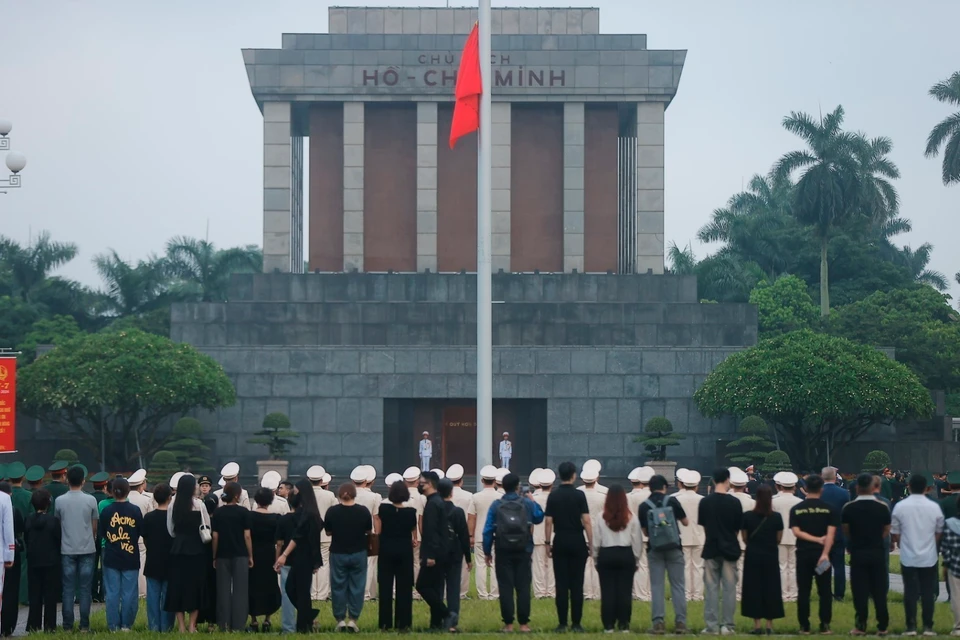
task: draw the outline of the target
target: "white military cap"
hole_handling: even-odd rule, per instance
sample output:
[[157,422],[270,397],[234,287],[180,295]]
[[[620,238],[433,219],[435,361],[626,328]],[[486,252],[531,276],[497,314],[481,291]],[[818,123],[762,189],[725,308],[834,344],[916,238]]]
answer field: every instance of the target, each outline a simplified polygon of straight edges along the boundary
[[438,477],[438,479],[444,479],[445,477],[444,471],[438,468],[434,468],[436,469],[431,469],[431,472],[435,473]]
[[648,466],[644,466],[639,468],[638,480],[642,483],[649,483],[653,476],[656,475],[656,471],[652,467]]
[[480,471],[481,478],[485,480],[495,480],[498,472],[497,468],[491,465],[485,465]]
[[401,475],[397,473],[391,473],[386,476],[385,480],[385,484],[390,487],[398,481],[402,481],[403,479]]
[[145,482],[146,478],[146,470],[141,468],[132,473],[127,479],[130,486],[136,486]]
[[332,480],[332,476],[328,473],[324,473],[321,480],[321,485],[328,485]]
[[218,482],[218,484],[221,488],[224,487],[225,487],[226,481],[223,477],[221,477]]
[[630,471],[627,478],[630,482],[640,482],[640,476],[641,468],[637,467]]
[[749,480],[745,472],[737,467],[732,467],[728,469],[730,476],[730,483],[735,486],[745,486]]
[[503,480],[510,472],[508,469],[504,468],[497,469],[495,479],[498,484],[502,484]]
[[377,476],[377,472],[375,468],[371,465],[366,465],[365,467],[367,472],[366,479],[367,482],[374,482]]
[[585,471],[588,469],[595,469],[599,475],[600,470],[601,471],[602,467],[601,463],[595,459],[588,459],[583,465],[582,470]]
[[591,466],[584,469],[581,474],[581,478],[584,482],[588,482],[592,483],[597,481],[599,477],[599,470]]
[[424,431],[423,430],[422,435],[429,435],[429,432],[428,431]]
[[274,491],[278,488],[282,479],[280,473],[271,469],[265,473],[262,478],[260,483],[261,487]]
[[774,482],[778,485],[785,487],[794,487],[798,482],[799,478],[795,473],[787,471],[781,472],[774,475]]
[[309,467],[306,473],[307,478],[312,481],[321,481],[325,473],[325,469],[319,465],[314,465]]
[[462,465],[458,464],[453,464],[448,468],[446,473],[446,477],[452,481],[458,481],[462,479],[464,475],[464,469]]
[[411,482],[416,480],[421,476],[421,471],[418,467],[412,466],[406,469],[403,473],[402,476],[405,481]]
[[556,480],[556,476],[555,472],[551,469],[542,469],[538,477],[539,482],[540,486],[552,486]]
[[350,475],[350,480],[355,483],[361,483],[366,481],[367,473],[366,469],[362,466],[358,466],[353,469]]
[[240,468],[238,463],[234,462],[228,462],[221,470],[221,475],[225,478],[230,478],[237,477],[240,472]]
[[530,472],[529,476],[528,481],[530,485],[539,486],[539,477],[542,472],[542,468],[536,468]]
[[176,489],[180,479],[186,474],[181,471],[174,473],[171,477],[170,482],[170,486],[174,489]]
[[509,432],[506,432],[506,431],[502,433],[502,436],[509,436]]
[[701,478],[701,474],[694,470],[683,469],[678,471],[676,475],[682,484],[690,486],[694,486],[699,485]]

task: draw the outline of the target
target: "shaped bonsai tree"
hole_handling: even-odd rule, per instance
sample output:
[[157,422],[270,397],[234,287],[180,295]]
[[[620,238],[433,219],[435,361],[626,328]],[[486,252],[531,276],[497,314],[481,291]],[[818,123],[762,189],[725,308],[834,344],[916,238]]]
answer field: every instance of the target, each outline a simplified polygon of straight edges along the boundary
[[644,428],[644,434],[636,437],[634,441],[642,443],[652,461],[666,461],[667,447],[679,445],[680,441],[686,437],[682,434],[674,433],[672,423],[666,417],[652,417],[646,424]]
[[267,415],[263,422],[263,428],[254,434],[256,437],[247,440],[247,444],[257,444],[267,446],[271,460],[279,460],[288,453],[290,448],[296,444],[300,434],[295,431],[291,430],[291,422],[285,414],[277,412]]
[[73,466],[79,462],[79,456],[73,449],[61,449],[56,452],[54,456],[54,461],[62,461],[67,462],[69,466]]
[[191,417],[185,417],[178,420],[173,427],[171,438],[164,447],[165,451],[175,454],[179,470],[189,470],[193,472],[201,472],[210,470],[209,462],[206,453],[211,449],[202,442],[203,428],[199,420]]
[[170,451],[161,450],[155,453],[149,464],[148,479],[151,485],[154,485],[161,482],[168,482],[173,474],[181,470],[175,453]]
[[750,465],[759,460],[764,460],[768,452],[774,449],[776,445],[767,438],[768,430],[767,423],[761,418],[757,416],[748,416],[741,421],[737,432],[740,438],[727,444],[727,448],[732,450],[726,457],[734,464]]
[[878,474],[884,469],[890,467],[891,463],[891,459],[887,453],[881,450],[872,450],[865,457],[862,467],[863,472]]
[[775,473],[783,471],[789,471],[793,468],[790,459],[787,453],[781,450],[775,450],[766,454],[761,470],[765,472]]

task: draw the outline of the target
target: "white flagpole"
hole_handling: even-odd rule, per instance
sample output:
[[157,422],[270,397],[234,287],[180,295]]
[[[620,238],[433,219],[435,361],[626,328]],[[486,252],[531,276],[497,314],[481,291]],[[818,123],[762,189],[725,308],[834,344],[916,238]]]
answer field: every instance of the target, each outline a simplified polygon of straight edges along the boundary
[[479,472],[482,467],[492,463],[492,326],[491,275],[492,271],[491,252],[491,194],[492,148],[491,80],[492,76],[491,51],[491,0],[479,0],[478,25],[480,67],[482,80],[482,91],[480,104],[479,149],[478,157],[477,238],[477,457],[478,488],[480,484]]

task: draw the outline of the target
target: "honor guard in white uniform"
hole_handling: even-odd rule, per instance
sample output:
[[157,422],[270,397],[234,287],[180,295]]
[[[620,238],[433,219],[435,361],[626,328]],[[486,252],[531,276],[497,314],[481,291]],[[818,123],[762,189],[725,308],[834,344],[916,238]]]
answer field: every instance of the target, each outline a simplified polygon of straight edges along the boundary
[[530,473],[528,477],[528,483],[533,496],[539,495],[542,491],[541,487],[534,481],[539,479],[539,475],[545,470],[539,467],[533,469]]
[[170,485],[173,495],[176,495],[178,484],[181,478],[186,475],[183,471],[178,471],[173,474],[170,479]]
[[503,487],[503,481],[505,477],[509,474],[509,470],[501,467],[497,469],[495,479],[495,483],[497,491],[501,496],[505,494]]
[[[463,489],[463,484],[464,468],[459,464],[454,464],[447,469],[446,476],[454,485],[452,499],[455,505],[463,510],[465,515],[468,513],[472,497],[474,494]],[[470,576],[470,572],[467,568],[467,561],[465,557],[462,561],[461,575],[460,596],[461,600],[468,598]]]
[[[581,472],[580,477],[584,484],[577,489],[585,493],[591,521],[595,521],[602,516],[606,495],[597,488],[600,470],[599,463],[593,460],[593,464],[585,464]],[[595,564],[595,558],[591,556],[587,560],[584,576],[584,599],[589,600],[600,600],[599,578]]]
[[[556,588],[552,561],[549,556],[549,548],[552,541],[545,538],[545,522],[534,526],[534,535],[533,572],[532,570],[534,596],[538,598],[556,598]],[[536,469],[531,474],[530,480],[531,488],[537,487],[532,499],[546,512],[546,504],[557,475],[550,469]]]
[[272,470],[265,473],[261,479],[260,486],[275,493],[273,500],[267,509],[268,513],[272,513],[280,515],[286,515],[291,511],[287,499],[276,494],[281,482],[282,478],[279,472]]
[[[425,504],[425,497],[419,493],[419,482],[421,470],[416,467],[411,466],[406,469],[403,474],[403,479],[407,486],[410,494],[410,500],[403,506],[414,508],[417,514],[417,541],[413,549],[414,555],[414,584],[419,576],[420,566],[420,551],[419,542],[422,537],[422,520]],[[421,599],[418,592],[414,590],[414,600]]]
[[[311,591],[313,600],[329,600],[330,596],[330,548],[331,540],[326,531],[321,530],[321,553],[323,565],[315,574]],[[313,490],[316,498],[321,519],[325,519],[328,509],[339,503],[335,494],[323,488],[322,483],[326,474],[325,469],[319,465],[314,465],[307,469],[306,476],[313,486]]]
[[[377,475],[375,468],[369,465],[362,465],[352,470],[351,479],[357,486],[357,492],[356,503],[366,507],[370,513],[373,525],[373,533],[380,534],[379,508],[382,501],[380,495],[371,490]],[[377,595],[377,580],[378,560],[377,556],[368,556],[367,578],[365,588],[365,600],[375,599]]]
[[781,579],[782,597],[785,602],[796,602],[798,594],[798,587],[796,577],[796,538],[789,525],[791,509],[803,500],[795,496],[795,489],[799,479],[796,474],[788,471],[778,473],[773,477],[779,491],[773,496],[772,505],[773,510],[780,514],[784,524],[781,540],[779,546],[779,560]]
[[703,562],[702,553],[705,540],[705,532],[698,522],[699,504],[703,498],[697,491],[702,475],[697,471],[685,469],[680,469],[675,472],[681,488],[674,496],[687,514],[688,525],[679,524],[681,543],[684,557],[686,597],[687,601],[702,601],[704,584],[703,577]]
[[[743,509],[744,514],[754,509],[756,502],[746,491],[746,486],[749,480],[745,472],[737,467],[730,467],[728,470],[730,474],[731,494],[740,501]],[[737,600],[741,598],[742,591],[743,571],[744,553],[746,545],[741,536],[737,535],[741,548],[741,554],[738,559],[737,570],[738,568]]]
[[[634,468],[627,477],[633,488],[627,496],[630,511],[635,517],[639,517],[639,507],[650,497],[651,493],[648,484],[655,473],[654,469],[648,466]],[[645,546],[643,544],[641,557],[637,570],[634,575],[633,586],[633,600],[651,601],[650,580],[648,558]]]
[[510,462],[512,458],[512,444],[509,438],[509,432],[502,432],[502,440],[499,444],[499,455],[501,463],[501,467],[510,470]]
[[426,471],[430,469],[430,463],[432,456],[432,443],[429,437],[429,432],[425,431],[422,434],[422,439],[419,444],[419,455],[421,463],[420,470],[422,471]]
[[[468,524],[474,548],[474,558],[484,558],[483,543],[483,531],[491,504],[501,498],[495,486],[498,470],[490,464],[480,470],[482,489],[473,495],[467,512]],[[484,562],[477,560],[475,564],[475,582],[479,599],[484,600],[495,600],[499,598],[499,590],[495,570],[486,566]],[[495,559],[496,553],[495,547],[491,552]]]
[[[155,508],[152,498],[145,495],[144,491],[146,484],[146,470],[141,468],[131,474],[127,480],[130,486],[130,492],[127,500],[138,507],[144,516]],[[141,536],[139,543],[140,565],[138,580],[138,586],[139,596],[142,598],[146,597],[146,580],[143,574],[143,570],[146,559],[146,547]]]
[[[239,464],[235,462],[229,462],[221,469],[221,473],[223,482],[222,487],[228,482],[238,482],[240,470]],[[241,493],[239,498],[237,504],[245,508],[250,509],[250,499],[246,489],[241,489]],[[218,498],[222,501],[223,488],[215,492]]]

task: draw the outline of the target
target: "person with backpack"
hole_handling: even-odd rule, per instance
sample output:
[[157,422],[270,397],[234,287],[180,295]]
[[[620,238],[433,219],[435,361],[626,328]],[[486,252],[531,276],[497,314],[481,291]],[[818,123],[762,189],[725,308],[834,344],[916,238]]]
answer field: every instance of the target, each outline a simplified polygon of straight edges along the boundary
[[654,475],[650,481],[651,496],[639,507],[639,520],[647,542],[648,560],[651,584],[651,602],[652,634],[659,635],[665,634],[665,576],[669,575],[675,619],[675,633],[686,633],[687,604],[685,590],[684,569],[685,565],[678,523],[686,526],[690,523],[681,504],[672,496],[666,496],[668,482],[663,475]]
[[422,519],[422,540],[420,550],[421,567],[416,582],[416,589],[430,608],[430,630],[450,629],[455,626],[456,621],[443,599],[448,555],[448,528],[446,507],[438,492],[439,478],[434,471],[426,471],[421,474],[419,490],[426,499]]
[[443,500],[447,518],[447,556],[444,570],[446,590],[447,604],[452,622],[449,631],[455,632],[459,620],[461,588],[461,573],[465,561],[467,570],[472,570],[472,548],[466,516],[463,510],[455,504],[453,496],[454,484],[450,479],[446,478],[438,482],[438,493]]
[[[493,550],[495,545],[497,553],[495,571],[500,587],[500,606],[505,632],[512,632],[515,616],[522,632],[530,632],[530,626],[533,538],[532,534],[533,526],[542,522],[545,516],[539,505],[529,498],[521,497],[518,492],[520,477],[513,473],[508,473],[503,480],[504,496],[491,505],[483,531],[483,549],[487,566],[493,566]],[[516,611],[514,607],[514,591],[516,591]]]

